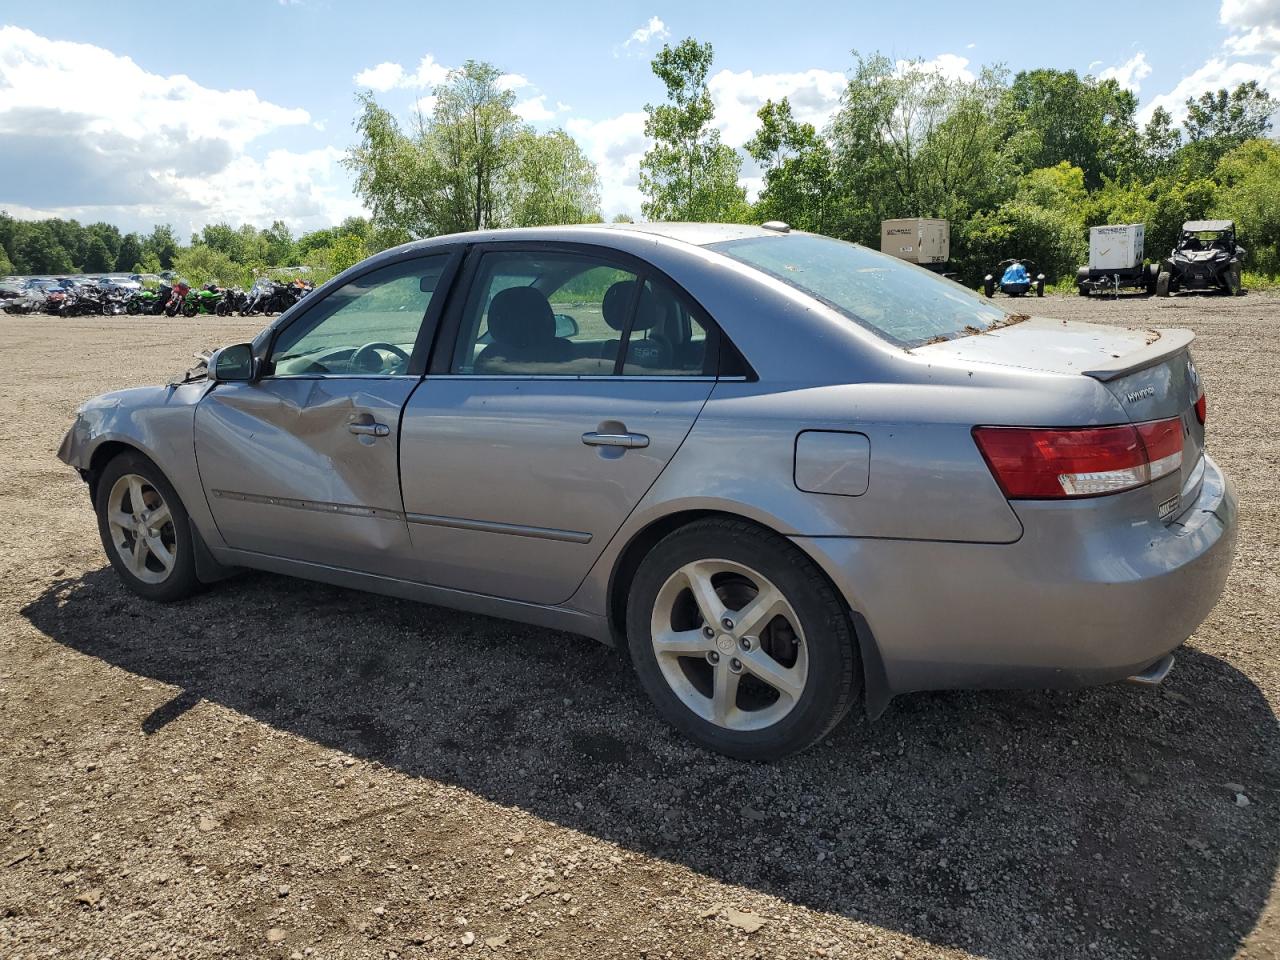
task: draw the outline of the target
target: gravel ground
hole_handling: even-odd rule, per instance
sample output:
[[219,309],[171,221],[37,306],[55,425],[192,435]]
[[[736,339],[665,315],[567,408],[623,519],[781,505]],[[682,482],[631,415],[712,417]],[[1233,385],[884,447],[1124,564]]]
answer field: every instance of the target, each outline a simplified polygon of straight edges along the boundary
[[1280,545],[1280,300],[1256,294],[1242,299],[1052,299],[1033,305],[1056,317],[1195,328],[1197,363],[1209,387],[1209,449],[1237,482],[1244,515],[1236,565],[1223,600],[1183,650],[1164,689],[1117,686],[1082,692],[950,693],[902,697],[874,725],[854,716],[807,754],[773,766],[741,764],[696,750],[659,723],[618,655],[573,636],[266,575],[244,575],[179,606],[151,606],[126,594],[106,565],[82,483],[52,455],[77,403],[105,389],[157,381],[184,367],[195,348],[248,338],[256,322],[0,318],[0,587],[0,956],[5,957],[854,957],[1280,957],[1280,763],[1277,549]]

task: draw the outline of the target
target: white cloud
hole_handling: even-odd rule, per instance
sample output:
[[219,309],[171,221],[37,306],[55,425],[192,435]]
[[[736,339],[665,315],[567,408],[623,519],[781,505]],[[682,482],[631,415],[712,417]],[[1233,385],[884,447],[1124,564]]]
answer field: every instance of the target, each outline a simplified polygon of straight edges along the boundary
[[294,229],[326,225],[352,209],[350,186],[335,149],[299,153],[278,148],[259,160],[249,151],[252,143],[265,135],[312,124],[309,112],[264,101],[251,90],[220,90],[201,86],[183,74],[165,76],[147,72],[131,59],[90,44],[51,40],[23,28],[0,26],[0,206],[46,215],[110,220],[130,229],[165,220],[184,230],[224,217],[265,224],[278,217],[290,219]]
[[968,69],[969,59],[953,53],[942,53],[931,59],[913,63],[907,60],[898,60],[895,65],[899,73],[903,72],[909,67],[913,65],[926,72],[936,73],[950,80],[956,80],[968,83],[974,82],[975,76],[972,71]]
[[529,123],[550,120],[556,116],[557,111],[546,107],[546,95],[537,95],[518,102],[514,107],[514,111],[520,118]]
[[1177,123],[1185,117],[1185,101],[1208,91],[1225,88],[1231,90],[1241,83],[1253,80],[1276,96],[1280,96],[1280,54],[1265,62],[1258,63],[1215,57],[1179,81],[1172,90],[1155,97],[1141,108],[1137,119],[1145,124],[1157,106],[1167,109]]
[[1145,53],[1140,51],[1134,56],[1120,65],[1108,67],[1101,71],[1098,75],[1101,80],[1114,79],[1122,87],[1129,89],[1136,93],[1140,91],[1142,81],[1151,74],[1152,68],[1147,61]]
[[502,74],[497,81],[497,86],[503,90],[518,90],[530,86],[530,82],[524,75],[518,74]]
[[750,70],[737,72],[725,69],[718,72],[707,83],[715,105],[717,125],[721,131],[723,141],[738,148],[754,135],[759,124],[756,114],[766,101],[788,98],[796,119],[822,129],[836,109],[848,81],[843,73],[818,69],[795,73],[756,74]]
[[[427,54],[420,61],[416,70],[410,73],[400,63],[384,62],[361,71],[353,77],[353,82],[359,87],[371,89],[378,92],[386,92],[396,88],[417,89],[432,88],[444,82],[452,68],[438,63],[431,54]],[[505,75],[502,80],[519,75]]]
[[405,76],[404,68],[399,63],[384,62],[372,67],[368,68],[358,73],[353,77],[353,81],[358,87],[371,89],[380,92],[384,92],[401,85]]
[[617,58],[623,54],[638,55],[642,54],[651,41],[661,41],[669,38],[670,32],[664,22],[657,16],[652,16],[647,22],[634,30],[626,41],[613,49],[613,56]]
[[642,198],[638,188],[640,162],[650,142],[644,133],[646,114],[636,111],[597,121],[571,117],[565,124],[566,130],[575,137],[590,159],[596,164],[601,186],[602,212],[607,219],[618,213],[626,213],[639,218]]
[[1227,51],[1240,56],[1248,56],[1280,52],[1280,0],[1222,0],[1219,15],[1220,22],[1232,31],[1225,43]]
[[647,45],[651,40],[666,40],[670,35],[670,31],[662,20],[656,16],[652,16],[645,24],[633,31],[628,40],[624,43],[624,47],[639,46]]

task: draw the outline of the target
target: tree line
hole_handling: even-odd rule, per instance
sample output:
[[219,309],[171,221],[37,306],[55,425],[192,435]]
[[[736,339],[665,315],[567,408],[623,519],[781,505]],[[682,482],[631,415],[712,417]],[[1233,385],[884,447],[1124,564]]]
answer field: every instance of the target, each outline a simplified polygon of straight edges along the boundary
[[[638,174],[646,219],[745,222],[784,220],[792,226],[876,246],[882,219],[935,216],[952,222],[952,268],[971,283],[1006,256],[1031,257],[1049,277],[1069,277],[1086,259],[1090,224],[1145,222],[1149,258],[1169,251],[1184,220],[1223,216],[1237,221],[1254,273],[1280,275],[1280,148],[1269,136],[1278,101],[1252,81],[1189,99],[1181,125],[1162,107],[1140,124],[1137,96],[1114,80],[1048,68],[1017,72],[990,65],[971,78],[948,77],[924,63],[856,53],[839,107],[822,130],[800,120],[787,98],[763,104],[755,133],[741,152],[721,141],[708,81],[715,58],[712,46],[692,38],[664,46],[651,63],[667,98],[645,107],[648,148]],[[278,220],[270,228],[210,224],[182,245],[169,225],[127,235],[105,222],[82,226],[74,220],[19,221],[0,212],[0,274],[176,270],[194,282],[242,282],[270,267],[305,266],[320,280],[379,250],[413,238],[495,227],[600,221],[599,173],[578,143],[562,128],[540,133],[516,114],[516,98],[494,64],[468,60],[403,124],[368,91],[357,96],[356,141],[344,159],[369,216],[296,237]],[[764,176],[759,196],[751,202],[739,181],[748,156]]]

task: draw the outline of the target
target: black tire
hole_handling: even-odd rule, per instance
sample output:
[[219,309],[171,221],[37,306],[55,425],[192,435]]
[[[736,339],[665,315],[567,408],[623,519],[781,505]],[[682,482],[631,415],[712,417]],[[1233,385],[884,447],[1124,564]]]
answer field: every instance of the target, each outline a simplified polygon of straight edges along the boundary
[[[191,596],[200,586],[196,573],[194,547],[188,514],[176,492],[163,473],[150,459],[138,452],[130,451],[118,455],[107,464],[97,479],[95,502],[100,537],[108,559],[123,583],[130,591],[145,599],[161,602],[172,602]],[[113,539],[108,520],[108,500],[116,481],[129,474],[135,474],[143,479],[160,494],[171,513],[174,562],[165,579],[157,583],[148,582],[140,578],[125,564]]]
[[133,316],[141,313],[141,305],[135,301],[129,301],[126,305],[125,309],[127,314]]
[[191,318],[195,317],[199,310],[198,304],[192,301],[187,301],[182,308],[182,315],[187,318]]
[[989,277],[984,280],[984,295],[988,298],[993,298],[995,291],[995,284],[992,278]]
[[1045,281],[1041,279],[1035,283],[1035,293],[1036,297],[1044,297]]
[[1080,284],[1078,287],[1078,295],[1084,297],[1089,297],[1091,292],[1088,285],[1084,284]]
[[1171,274],[1167,271],[1161,270],[1157,277],[1155,289],[1156,296],[1162,297],[1166,297],[1170,296],[1171,284]]
[[[697,521],[668,535],[645,556],[630,586],[627,613],[627,642],[639,679],[662,716],[681,733],[706,748],[741,760],[773,761],[812,746],[840,722],[861,695],[863,685],[854,632],[841,597],[813,562],[787,539],[744,521],[721,518]],[[653,647],[651,622],[660,591],[674,573],[686,564],[711,558],[745,566],[771,581],[783,594],[801,624],[808,665],[804,689],[789,712],[770,725],[757,730],[733,730],[697,715],[673,690],[662,671]]]
[[1242,279],[1242,271],[1239,264],[1234,264],[1227,270],[1227,283],[1229,295],[1236,296],[1243,296],[1245,292]]

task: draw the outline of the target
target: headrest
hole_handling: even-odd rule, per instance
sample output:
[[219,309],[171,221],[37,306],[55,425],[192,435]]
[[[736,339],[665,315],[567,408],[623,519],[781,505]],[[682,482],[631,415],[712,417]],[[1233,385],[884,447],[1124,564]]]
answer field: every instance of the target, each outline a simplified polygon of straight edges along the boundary
[[[614,330],[620,332],[625,328],[632,299],[634,295],[636,280],[625,280],[614,283],[607,291],[602,302],[602,313],[607,324]],[[646,286],[642,291],[633,328],[638,331],[648,331],[658,324],[661,314],[657,299],[650,288]]]
[[551,307],[546,297],[534,287],[512,287],[501,291],[491,301],[488,313],[488,329],[494,343],[514,347],[525,347],[555,339],[556,321]]

